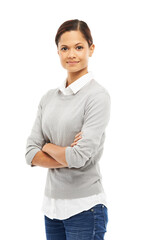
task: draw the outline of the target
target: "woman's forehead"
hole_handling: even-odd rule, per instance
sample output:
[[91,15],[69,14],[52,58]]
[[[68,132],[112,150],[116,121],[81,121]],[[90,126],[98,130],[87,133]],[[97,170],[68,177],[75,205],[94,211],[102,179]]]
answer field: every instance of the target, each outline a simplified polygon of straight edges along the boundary
[[81,32],[79,31],[68,31],[64,33],[61,36],[59,41],[60,45],[76,45],[80,43],[80,44],[84,44],[86,40],[84,38]]

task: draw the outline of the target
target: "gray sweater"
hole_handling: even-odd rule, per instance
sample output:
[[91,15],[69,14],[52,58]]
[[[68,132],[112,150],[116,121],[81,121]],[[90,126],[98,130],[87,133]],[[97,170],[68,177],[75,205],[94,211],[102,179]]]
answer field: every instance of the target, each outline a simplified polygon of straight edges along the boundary
[[[58,88],[49,90],[48,92],[43,95],[39,103],[38,108],[37,115],[30,134],[27,140],[26,151],[25,155],[27,164],[31,165],[31,162],[36,153],[41,150],[45,143],[52,143],[64,147],[68,146],[65,151],[66,160],[68,164],[68,167],[55,169],[49,168],[47,174],[45,190],[45,195],[49,197],[62,199],[69,198],[69,199],[87,197],[91,195],[97,194],[103,191],[102,181],[102,177],[99,166],[99,161],[102,155],[103,151],[105,136],[105,130],[110,118],[110,97],[108,91],[95,80],[93,79],[79,90],[76,94],[70,95],[64,95]],[[75,136],[78,132],[82,131],[82,137],[74,147],[69,146],[73,143]]]

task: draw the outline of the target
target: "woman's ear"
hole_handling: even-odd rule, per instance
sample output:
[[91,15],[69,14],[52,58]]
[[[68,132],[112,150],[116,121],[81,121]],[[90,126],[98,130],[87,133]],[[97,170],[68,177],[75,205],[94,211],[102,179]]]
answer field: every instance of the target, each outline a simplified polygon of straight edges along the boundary
[[91,57],[94,51],[95,47],[95,45],[93,44],[90,46],[89,55]]

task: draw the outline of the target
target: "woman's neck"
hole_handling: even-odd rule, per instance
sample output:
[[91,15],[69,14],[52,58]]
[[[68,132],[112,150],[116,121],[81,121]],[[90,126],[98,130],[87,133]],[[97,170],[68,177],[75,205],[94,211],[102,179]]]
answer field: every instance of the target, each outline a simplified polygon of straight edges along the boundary
[[73,72],[68,72],[68,75],[66,83],[66,87],[67,87],[72,83],[87,73],[88,73],[88,71],[86,67],[85,69],[79,70],[81,71]]

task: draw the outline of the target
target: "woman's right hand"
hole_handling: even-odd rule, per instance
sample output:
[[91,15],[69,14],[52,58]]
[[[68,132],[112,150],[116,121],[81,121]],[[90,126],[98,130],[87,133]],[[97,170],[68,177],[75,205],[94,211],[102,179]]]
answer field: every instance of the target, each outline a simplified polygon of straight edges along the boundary
[[78,143],[76,142],[82,138],[82,132],[79,132],[75,137],[74,141],[71,145],[71,147],[72,147]]

